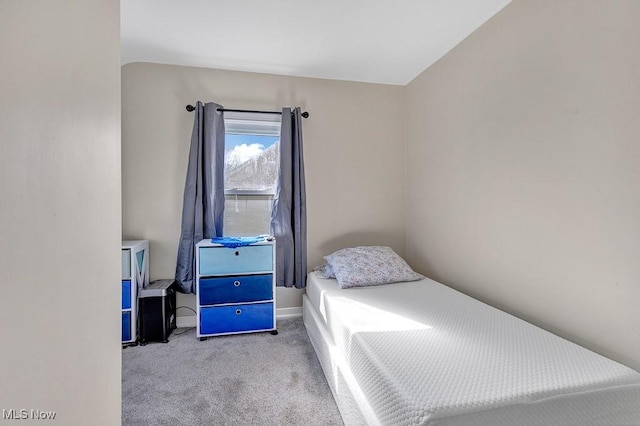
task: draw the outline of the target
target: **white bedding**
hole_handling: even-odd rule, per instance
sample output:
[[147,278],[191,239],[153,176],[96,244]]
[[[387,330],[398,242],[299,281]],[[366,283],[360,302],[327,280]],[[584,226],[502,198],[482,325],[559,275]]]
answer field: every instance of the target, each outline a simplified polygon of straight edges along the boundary
[[[431,280],[341,290],[335,280],[321,278],[315,273],[310,273],[304,303],[305,322],[317,353],[322,344],[333,368],[343,369],[339,373],[351,379],[350,391],[363,400],[359,405],[366,423],[440,425],[640,425],[640,374],[626,367]],[[327,372],[329,362],[321,360],[328,380],[336,379],[336,371]],[[339,389],[331,386],[337,401]]]

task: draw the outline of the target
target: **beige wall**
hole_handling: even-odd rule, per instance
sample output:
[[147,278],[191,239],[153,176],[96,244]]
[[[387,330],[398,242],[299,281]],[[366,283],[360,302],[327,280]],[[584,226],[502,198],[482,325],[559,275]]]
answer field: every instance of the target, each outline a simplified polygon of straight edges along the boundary
[[0,1],[0,10],[0,239],[0,268],[2,272],[0,322],[0,410],[41,410],[57,412],[55,424],[74,425],[120,425],[121,393],[120,294],[113,285],[119,281],[121,219],[120,204],[120,110],[119,3],[105,0],[43,1]]
[[640,119],[640,55],[637,45],[640,35],[640,1],[562,0],[516,0],[407,87],[408,151],[407,257],[410,263],[426,274],[633,367],[640,368]]
[[[308,252],[309,268],[319,264],[323,256],[345,246],[364,244],[387,244],[402,253],[404,248],[403,168],[404,142],[402,110],[403,88],[399,86],[353,83],[341,81],[290,77],[134,62],[122,67],[123,211],[123,232],[125,237],[150,239],[151,279],[174,277],[188,149],[194,115],[185,111],[185,106],[198,100],[218,102],[229,108],[277,110],[284,106],[299,106],[310,112],[310,118],[303,120],[308,214]],[[277,303],[279,308],[301,306],[302,291],[293,289],[278,288]],[[181,295],[177,304],[194,307],[194,297]],[[190,310],[178,310],[178,316],[192,315]]]

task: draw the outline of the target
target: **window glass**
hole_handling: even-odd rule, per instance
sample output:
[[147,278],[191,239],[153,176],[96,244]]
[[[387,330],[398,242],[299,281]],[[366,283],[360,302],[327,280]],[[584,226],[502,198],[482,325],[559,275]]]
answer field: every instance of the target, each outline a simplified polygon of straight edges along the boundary
[[279,173],[280,115],[254,115],[225,113],[225,197],[224,234],[231,236],[249,236],[269,233],[269,229],[272,205]]

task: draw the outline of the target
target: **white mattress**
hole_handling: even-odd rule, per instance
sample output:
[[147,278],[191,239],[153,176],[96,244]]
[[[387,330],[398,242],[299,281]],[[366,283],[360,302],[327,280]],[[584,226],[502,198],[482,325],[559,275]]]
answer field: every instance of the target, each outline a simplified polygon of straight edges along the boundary
[[318,328],[323,329],[334,365],[342,365],[357,383],[357,393],[367,399],[360,405],[370,411],[363,418],[374,418],[382,424],[465,425],[640,425],[640,374],[626,367],[429,279],[415,282],[341,290],[335,280],[323,279],[311,272],[307,285],[306,309],[312,311]]

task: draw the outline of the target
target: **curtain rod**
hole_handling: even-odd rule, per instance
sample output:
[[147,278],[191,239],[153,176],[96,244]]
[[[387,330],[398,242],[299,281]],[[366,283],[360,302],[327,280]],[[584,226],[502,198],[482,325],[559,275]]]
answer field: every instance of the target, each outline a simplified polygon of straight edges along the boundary
[[[217,111],[237,112],[246,113],[272,114],[282,114],[282,111],[269,111],[251,110],[233,109],[229,109],[217,108]],[[195,109],[195,107],[191,105],[187,105],[185,109],[189,112],[193,112]],[[310,114],[306,110],[300,115],[305,118],[308,118]]]

